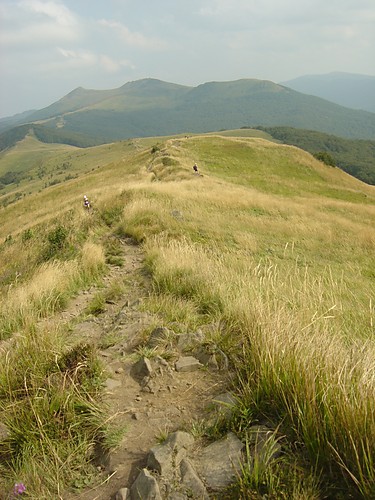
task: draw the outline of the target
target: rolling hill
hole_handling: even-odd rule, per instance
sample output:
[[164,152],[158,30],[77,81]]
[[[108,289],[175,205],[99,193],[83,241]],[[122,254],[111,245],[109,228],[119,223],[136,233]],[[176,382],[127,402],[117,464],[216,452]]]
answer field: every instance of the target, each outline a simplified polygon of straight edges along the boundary
[[296,146],[309,152],[314,155],[320,153],[328,153],[333,161],[332,164],[338,167],[366,183],[375,185],[375,141],[346,139],[331,135],[315,131],[285,127],[261,127],[261,129],[269,134],[275,139],[284,143]]
[[282,84],[304,94],[310,94],[330,101],[349,108],[364,110],[375,113],[375,76],[355,74],[340,72],[333,72],[333,73],[318,75],[306,75],[281,83]]
[[[153,79],[144,79],[128,83],[117,89],[109,90],[90,90],[78,88],[47,108],[29,114],[16,124],[29,123],[38,123],[53,129],[88,136],[96,140],[107,142],[129,138],[182,133],[200,133],[223,129],[259,126],[287,126],[315,130],[350,138],[374,139],[375,135],[375,113],[349,109],[310,95],[306,95],[281,85],[269,81],[246,79],[229,82],[210,82],[194,87],[190,87],[168,83]],[[15,127],[14,118],[12,121],[2,120],[0,130]]]
[[[297,147],[271,142],[258,130],[257,137],[210,134],[192,136],[154,137],[124,141],[84,149],[43,143],[30,135],[4,156],[35,150],[46,169],[40,182],[49,180],[54,168],[68,162],[79,176],[27,193],[33,181],[19,187],[25,190],[18,201],[0,207],[0,498],[12,498],[15,485],[25,485],[28,498],[93,498],[114,498],[119,488],[130,487],[130,470],[135,470],[165,433],[157,425],[167,423],[173,410],[173,429],[182,429],[204,442],[226,441],[230,430],[243,444],[243,466],[224,493],[231,498],[345,498],[374,499],[375,423],[374,402],[374,311],[375,188],[319,161]],[[134,395],[130,399],[125,377],[141,357],[153,366],[152,390],[146,390],[134,377]],[[202,353],[212,362],[177,386],[180,375],[175,368],[180,356],[197,356]],[[230,413],[212,415],[212,398],[206,398],[208,388],[219,398],[225,390],[234,395]],[[255,428],[266,434],[261,470],[250,452]],[[152,435],[150,446],[139,441],[142,433],[133,433],[135,419]],[[94,202],[91,213],[81,207],[83,192]],[[113,459],[120,448],[122,464],[112,475]],[[167,394],[172,396],[161,410],[154,405]],[[210,379],[202,386],[195,383],[202,373]],[[153,335],[154,325],[165,327],[162,335]],[[203,176],[191,171],[196,160]],[[162,372],[172,387],[161,384]],[[180,411],[182,393],[187,399]],[[132,432],[134,447],[128,449]],[[197,398],[203,406],[191,405]]]

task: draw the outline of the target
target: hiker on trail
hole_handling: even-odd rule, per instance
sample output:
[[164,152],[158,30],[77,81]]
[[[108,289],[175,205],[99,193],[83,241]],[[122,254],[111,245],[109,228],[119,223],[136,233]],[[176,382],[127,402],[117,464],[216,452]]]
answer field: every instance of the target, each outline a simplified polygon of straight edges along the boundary
[[90,204],[90,203],[86,195],[84,195],[83,200],[83,204],[85,209],[89,210],[91,205]]
[[195,162],[193,167],[194,173],[198,174],[198,167],[196,163]]

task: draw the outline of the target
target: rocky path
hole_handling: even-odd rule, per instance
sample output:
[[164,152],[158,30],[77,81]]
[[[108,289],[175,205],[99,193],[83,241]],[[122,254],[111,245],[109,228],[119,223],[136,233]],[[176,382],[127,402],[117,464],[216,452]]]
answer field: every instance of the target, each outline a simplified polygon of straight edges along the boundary
[[[102,455],[98,462],[98,479],[96,487],[77,493],[65,493],[64,500],[84,500],[124,498],[142,498],[143,494],[139,496],[127,497],[124,488],[130,489],[141,472],[148,465],[150,449],[177,430],[192,431],[212,410],[213,402],[225,389],[226,370],[220,370],[220,364],[225,365],[227,361],[214,359],[209,354],[200,356],[201,363],[186,346],[198,345],[203,333],[199,331],[176,334],[159,323],[158,318],[142,309],[143,301],[150,289],[150,282],[143,269],[143,255],[141,249],[130,240],[121,240],[123,263],[121,267],[112,267],[105,279],[106,288],[111,287],[115,281],[125,283],[126,291],[119,299],[106,303],[104,312],[97,316],[85,317],[84,311],[98,290],[93,288],[78,295],[62,314],[62,320],[68,321],[74,326],[71,334],[81,340],[95,343],[106,368],[107,376],[105,397],[117,425],[126,426],[126,431],[119,447],[108,456]],[[200,493],[195,496],[182,496],[174,498],[203,498]],[[148,498],[160,498],[152,493],[143,493]],[[169,485],[164,483],[164,491],[168,491]],[[173,498],[164,493],[161,498]]]

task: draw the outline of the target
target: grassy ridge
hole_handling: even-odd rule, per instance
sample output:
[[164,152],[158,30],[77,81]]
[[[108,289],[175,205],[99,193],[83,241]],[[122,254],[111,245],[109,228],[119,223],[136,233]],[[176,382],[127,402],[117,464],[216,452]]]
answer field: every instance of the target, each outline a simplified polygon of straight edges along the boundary
[[375,142],[368,140],[357,140],[345,139],[316,131],[299,129],[288,127],[262,127],[262,130],[267,132],[276,139],[286,144],[294,145],[311,153],[327,152],[332,156],[334,163],[345,171],[357,178],[363,181],[373,185],[375,184]]
[[[83,177],[101,167],[110,164],[112,160],[118,161],[120,157],[126,162],[129,155],[133,154],[138,148],[137,141],[126,141],[112,145],[104,145],[93,148],[82,149],[60,144],[46,144],[39,141],[30,134],[10,150],[2,153],[0,157],[0,205],[5,206],[15,202],[21,198],[27,197],[27,203],[34,203],[33,198],[28,196],[55,185],[80,177],[82,186],[81,190],[72,187],[78,197],[83,196],[84,185],[88,187],[92,181]],[[1,180],[4,176],[8,179],[6,184],[2,184]],[[74,199],[73,206],[78,202]]]
[[[266,416],[275,422],[283,421],[291,440],[303,443],[311,461],[320,470],[331,471],[331,478],[324,477],[323,484],[334,495],[327,485],[335,483],[337,489],[347,493],[352,488],[368,499],[374,494],[373,455],[372,442],[375,430],[375,422],[371,408],[374,389],[372,370],[374,357],[373,254],[375,244],[373,190],[339,172],[324,166],[295,149],[271,145],[257,140],[190,139],[177,146],[179,159],[186,167],[190,158],[198,161],[207,177],[194,179],[193,184],[158,184],[133,202],[124,215],[123,230],[146,240],[157,293],[164,297],[168,318],[175,303],[171,298],[190,304],[188,311],[195,310],[201,321],[225,320],[227,326],[216,341],[220,347],[232,352],[240,368],[238,391],[242,406],[240,420],[234,427],[243,434],[250,422]],[[171,206],[181,212],[183,220],[177,222],[170,216]],[[257,172],[263,168],[267,171],[268,186]],[[180,307],[172,320],[179,320]]]
[[[294,147],[274,144],[259,138],[200,136],[138,141],[125,157],[123,146],[107,146],[107,153],[114,155],[107,164],[84,178],[84,189],[97,206],[99,218],[94,217],[87,227],[76,201],[82,191],[82,180],[75,180],[44,190],[32,199],[26,211],[22,201],[2,209],[1,238],[14,234],[0,249],[3,320],[20,317],[16,307],[22,296],[31,297],[38,279],[47,286],[40,297],[58,297],[80,285],[74,270],[83,255],[78,249],[85,244],[96,244],[95,266],[101,262],[98,235],[103,229],[100,214],[106,207],[115,208],[121,217],[112,229],[118,234],[131,235],[143,244],[154,283],[154,291],[145,306],[163,316],[166,323],[184,322],[191,329],[208,323],[218,325],[205,339],[215,352],[224,351],[237,368],[236,392],[239,399],[238,410],[229,426],[246,441],[249,425],[266,418],[281,427],[287,437],[282,461],[271,465],[258,481],[249,472],[239,484],[235,494],[249,497],[255,491],[276,498],[320,498],[325,495],[335,498],[352,495],[370,498],[374,495],[374,459],[375,418],[372,409],[375,385],[372,369],[375,357],[373,331],[375,318],[373,289],[375,237],[374,188],[352,178],[340,170],[326,166]],[[24,329],[27,338],[35,338],[35,317],[51,314],[43,299],[30,303],[31,311],[19,308],[29,319],[20,320],[6,330]],[[61,264],[39,260],[48,256],[59,224],[66,228],[65,246],[56,250]],[[67,281],[58,291],[47,278],[47,273],[58,273],[62,265]],[[2,412],[10,411],[4,402],[11,401],[17,382],[7,382],[9,389],[2,399]],[[25,239],[28,230],[35,231],[35,222],[44,228],[45,237]],[[28,255],[33,272],[17,274],[17,270]],[[9,375],[9,364],[2,358],[0,375],[4,381]],[[194,161],[198,163],[204,177],[191,174]],[[45,493],[52,485],[44,483],[32,487]],[[12,258],[14,271],[4,277],[7,264]],[[71,475],[61,480],[61,487],[73,479]],[[14,232],[14,220],[22,221]],[[13,357],[15,367],[21,361]],[[47,463],[38,457],[37,464]]]

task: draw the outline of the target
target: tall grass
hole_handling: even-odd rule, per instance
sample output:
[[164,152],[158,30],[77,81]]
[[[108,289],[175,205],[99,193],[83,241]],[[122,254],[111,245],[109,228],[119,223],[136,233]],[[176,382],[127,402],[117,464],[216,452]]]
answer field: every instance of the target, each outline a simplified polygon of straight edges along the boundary
[[78,289],[98,278],[104,269],[105,263],[104,253],[101,246],[89,242],[83,245],[81,258],[66,262],[55,261],[51,263],[42,264],[29,282],[19,285],[10,286],[0,307],[0,339],[8,336],[19,328],[23,328],[42,318],[53,314],[64,306],[68,298],[72,296]]
[[[323,486],[333,485],[350,495],[374,498],[374,460],[375,416],[373,410],[375,352],[373,334],[375,320],[373,286],[374,270],[375,214],[373,189],[332,168],[323,165],[296,148],[274,145],[258,139],[224,139],[217,136],[171,140],[160,146],[160,154],[152,156],[147,148],[127,157],[128,164],[119,158],[89,177],[86,184],[98,198],[95,215],[74,217],[80,232],[84,228],[91,238],[67,236],[67,243],[92,241],[91,236],[110,232],[130,236],[144,243],[148,265],[153,277],[154,293],[148,305],[171,322],[180,321],[192,328],[211,322],[222,325],[215,333],[215,343],[222,341],[237,371],[237,390],[243,412],[232,424],[239,433],[246,433],[252,417],[273,419],[293,443],[300,443]],[[58,496],[92,443],[102,438],[103,430],[95,401],[96,380],[100,378],[97,369],[88,370],[83,392],[76,393],[81,366],[96,366],[76,350],[66,356],[47,339],[38,364],[38,319],[54,313],[73,292],[102,273],[105,259],[100,245],[87,244],[82,250],[58,261],[49,260],[23,280],[12,277],[7,283],[0,310],[2,336],[18,331],[14,353],[4,348],[0,378],[10,405],[1,408],[19,428],[28,420],[29,442],[39,432],[38,461],[24,468],[22,459],[11,462],[14,471],[35,470],[26,477],[43,499],[51,491]],[[50,213],[57,194],[64,212],[83,190],[79,182],[71,184],[69,195],[62,185],[42,196]],[[64,427],[57,418],[58,440],[54,441],[41,416],[31,424],[30,414],[48,414],[55,407],[67,409]],[[310,477],[303,487],[296,478],[289,498],[316,497],[316,480]],[[74,400],[91,422],[89,432],[69,403]],[[68,435],[76,445],[69,452],[59,451],[62,439]],[[43,222],[51,218],[35,200],[36,221]],[[197,161],[204,176],[196,177],[191,174],[192,161]],[[77,421],[83,432],[75,441],[75,427]],[[3,248],[3,255],[10,259],[11,245]],[[18,458],[33,454],[25,447]],[[48,459],[54,472],[46,475]],[[9,215],[4,231],[12,227]],[[14,207],[14,214],[22,212],[21,205]],[[44,405],[42,394],[48,394],[48,404]],[[277,484],[267,473],[268,483]],[[25,230],[32,224],[26,217]],[[22,359],[22,348],[29,353]],[[61,476],[70,469],[69,478]]]
[[94,444],[104,438],[106,417],[103,405],[98,403],[99,389],[102,370],[97,363],[95,354],[89,349],[83,349],[80,353],[69,345],[66,333],[52,321],[42,328],[41,318],[52,318],[78,290],[99,279],[105,268],[104,252],[101,245],[87,242],[82,245],[82,253],[72,260],[47,262],[36,267],[29,279],[11,283],[3,294],[0,310],[0,340],[13,335],[9,342],[0,343],[0,421],[7,426],[8,437],[0,443],[0,496],[6,498],[11,489],[12,482],[22,480],[31,498],[57,498],[65,487],[74,483],[75,478],[80,481],[85,473],[93,474],[88,462]]
[[[372,409],[375,390],[374,302],[371,275],[374,229],[371,222],[375,214],[372,205],[346,202],[344,182],[341,200],[317,195],[317,183],[314,196],[309,199],[274,195],[220,181],[213,177],[178,184],[154,184],[151,190],[143,188],[124,215],[123,229],[144,241],[154,285],[166,309],[178,317],[174,304],[179,300],[194,305],[194,311],[207,317],[206,321],[221,319],[227,330],[221,333],[232,339],[233,362],[238,368],[238,389],[243,405],[249,408],[248,414],[267,417],[283,424],[292,442],[301,442],[310,458],[311,467],[323,472],[324,480],[367,498],[374,496],[374,461],[375,415]],[[177,221],[170,217],[171,208],[180,210],[182,217]],[[241,422],[241,429],[252,423]],[[197,149],[205,147],[195,142]]]
[[[242,345],[242,349],[237,351],[236,364],[239,368],[240,391],[246,403],[257,410],[258,415],[273,416],[289,427],[293,439],[304,443],[312,462],[335,475],[341,470],[348,484],[353,482],[364,497],[371,497],[375,483],[373,443],[375,438],[375,415],[373,411],[373,401],[375,393],[375,345],[371,339],[365,340],[351,331],[349,323],[343,327],[342,289],[345,285],[342,278],[336,279],[327,271],[326,276],[317,277],[307,269],[293,268],[287,277],[282,277],[275,266],[268,262],[239,265],[232,255],[222,256],[186,240],[167,242],[159,238],[151,241],[147,246],[156,287],[161,292],[182,297],[187,297],[212,316],[225,318],[228,325],[236,325],[233,335],[233,343]],[[367,310],[367,321],[371,324],[373,312]]]
[[35,325],[31,328],[24,329],[23,334],[14,338],[12,345],[1,358],[0,369],[0,420],[7,426],[8,436],[0,442],[0,493],[4,499],[16,480],[21,480],[25,484],[30,498],[59,498],[62,491],[69,485],[74,487],[75,481],[83,481],[86,474],[93,477],[93,467],[89,463],[95,443],[104,443],[108,427],[105,408],[98,397],[103,376],[103,369],[96,359],[95,350],[91,347],[86,345],[70,346],[66,332],[58,327],[41,328]]

